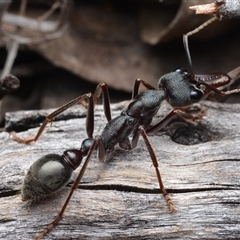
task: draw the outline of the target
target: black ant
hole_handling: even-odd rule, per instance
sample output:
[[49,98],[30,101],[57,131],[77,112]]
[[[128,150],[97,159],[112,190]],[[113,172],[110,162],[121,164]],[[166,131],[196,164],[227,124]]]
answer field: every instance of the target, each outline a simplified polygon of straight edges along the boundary
[[[37,141],[43,132],[47,124],[52,122],[54,118],[69,108],[79,103],[83,104],[86,99],[88,102],[88,107],[86,121],[86,128],[87,138],[81,142],[81,149],[68,149],[64,151],[62,155],[54,154],[49,154],[35,161],[29,170],[24,180],[22,191],[22,200],[35,200],[49,195],[63,188],[68,182],[72,173],[81,163],[84,157],[86,157],[81,169],[61,210],[56,218],[41,232],[34,239],[40,239],[52,230],[58,223],[62,217],[75,189],[77,188],[82,178],[93,153],[96,149],[98,153],[98,159],[103,162],[110,159],[116,145],[125,150],[133,150],[137,145],[141,134],[146,145],[156,172],[160,190],[161,190],[171,213],[176,211],[173,203],[169,195],[164,186],[158,167],[158,162],[147,135],[156,132],[168,124],[170,120],[177,116],[186,119],[194,120],[203,116],[201,114],[196,117],[186,112],[186,108],[192,104],[201,101],[209,92],[214,92],[222,96],[240,92],[240,88],[229,91],[221,91],[218,88],[229,83],[231,79],[227,74],[219,73],[204,75],[199,75],[188,72],[182,69],[177,69],[176,71],[163,75],[159,80],[157,89],[142,79],[136,79],[134,86],[132,100],[125,110],[118,116],[112,119],[107,84],[101,82],[97,87],[95,92],[82,95],[64,105],[46,117],[35,137],[26,139],[19,138],[14,132],[10,133],[17,142],[27,144]],[[104,113],[108,122],[100,135],[93,136],[94,126],[94,107],[101,94],[103,99]],[[151,126],[152,120],[160,108],[162,100],[166,100],[174,109],[162,120]],[[138,93],[141,83],[148,90]],[[191,66],[190,56],[187,54],[190,65]],[[44,169],[49,169],[46,173]],[[221,81],[215,81],[221,78]]]

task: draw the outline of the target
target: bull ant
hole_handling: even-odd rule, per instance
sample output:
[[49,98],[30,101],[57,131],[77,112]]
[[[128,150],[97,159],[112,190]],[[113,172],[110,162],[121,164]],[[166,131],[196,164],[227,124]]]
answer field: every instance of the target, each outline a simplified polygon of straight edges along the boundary
[[[48,123],[52,122],[54,118],[69,108],[84,101],[88,101],[88,107],[86,121],[86,128],[87,138],[82,141],[80,149],[68,149],[64,151],[62,155],[54,154],[49,154],[39,159],[33,163],[25,177],[22,189],[22,200],[35,200],[39,198],[47,196],[63,188],[68,182],[72,173],[81,163],[84,158],[85,158],[81,169],[61,210],[55,219],[42,231],[34,239],[39,239],[45,236],[59,223],[74,192],[81,180],[94,151],[97,151],[99,160],[103,162],[110,159],[116,145],[125,150],[131,150],[137,147],[140,136],[143,138],[155,169],[159,187],[166,201],[168,207],[171,213],[176,211],[173,203],[169,195],[164,186],[158,166],[158,162],[153,149],[148,138],[148,134],[156,132],[168,124],[170,120],[177,116],[186,119],[194,120],[196,118],[185,111],[183,108],[200,101],[211,91],[223,96],[235,93],[239,93],[240,89],[236,89],[228,91],[221,91],[218,88],[229,83],[231,79],[227,74],[220,73],[201,75],[190,73],[182,69],[177,69],[176,71],[165,74],[159,80],[157,89],[142,79],[136,79],[134,86],[132,100],[125,110],[118,116],[112,119],[110,105],[107,83],[100,83],[93,94],[89,93],[80,96],[64,105],[46,117],[35,137],[26,139],[19,138],[13,131],[11,134],[14,140],[20,143],[28,144],[37,141],[43,132]],[[94,126],[94,107],[96,102],[102,94],[104,112],[107,122],[100,135],[93,136]],[[165,100],[171,105],[173,109],[163,120],[151,125],[153,118],[159,110],[161,104]],[[192,66],[185,34],[185,46],[190,67]],[[147,89],[139,94],[139,89],[141,84]],[[51,182],[49,182],[49,171],[51,174]],[[44,169],[49,169],[45,175]]]

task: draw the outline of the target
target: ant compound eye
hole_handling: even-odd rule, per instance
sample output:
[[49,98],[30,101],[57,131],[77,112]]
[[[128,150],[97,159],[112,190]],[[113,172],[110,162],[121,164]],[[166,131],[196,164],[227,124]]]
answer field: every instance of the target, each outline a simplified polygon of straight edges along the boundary
[[203,96],[204,95],[202,90],[198,89],[195,89],[191,91],[190,96],[190,97],[193,102],[197,102],[200,101]]
[[187,75],[188,73],[189,72],[185,69],[181,68],[177,69],[176,68],[175,72],[180,73],[184,75]]

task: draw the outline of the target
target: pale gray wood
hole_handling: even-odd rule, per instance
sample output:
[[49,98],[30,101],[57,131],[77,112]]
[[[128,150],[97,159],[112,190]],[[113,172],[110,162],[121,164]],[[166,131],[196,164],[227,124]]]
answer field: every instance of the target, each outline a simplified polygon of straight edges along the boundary
[[[48,235],[45,239],[238,239],[240,235],[240,223],[239,219],[240,205],[240,132],[240,104],[222,104],[207,102],[202,102],[202,106],[207,109],[206,116],[199,122],[211,131],[211,140],[205,143],[190,146],[186,146],[175,143],[167,135],[162,132],[149,137],[158,159],[163,180],[177,209],[176,213],[170,214],[163,197],[159,192],[154,169],[142,138],[136,150],[129,152],[117,150],[112,160],[107,163],[98,162],[95,157],[91,161],[81,184],[85,189],[78,189],[73,196],[63,218],[57,227]],[[28,145],[19,144],[11,140],[6,132],[0,133],[0,173],[1,177],[0,186],[0,239],[30,239],[39,231],[53,220],[64,202],[70,188],[65,188],[57,194],[41,202],[27,206],[21,200],[19,190],[25,173],[33,162],[40,157],[49,153],[62,153],[66,148],[80,147],[81,141],[86,137],[85,128],[85,118],[56,121],[48,131],[42,135],[38,142]],[[100,106],[96,112],[95,134],[99,134],[106,122]],[[113,115],[118,115],[125,104],[121,105],[113,105],[114,111]],[[25,136],[36,134],[37,128],[19,134]],[[160,115],[166,115],[169,109],[164,105]],[[73,178],[74,178],[78,171],[74,171]]]

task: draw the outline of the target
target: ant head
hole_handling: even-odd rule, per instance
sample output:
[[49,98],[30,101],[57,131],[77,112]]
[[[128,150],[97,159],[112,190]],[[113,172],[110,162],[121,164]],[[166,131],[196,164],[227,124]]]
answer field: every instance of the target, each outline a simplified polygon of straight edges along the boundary
[[197,102],[201,100],[204,94],[202,90],[198,88],[197,87],[194,83],[195,82],[194,77],[192,74],[188,73],[188,71],[184,69],[178,69],[173,72],[163,75],[159,80],[158,87],[165,90],[169,103],[174,107],[180,107],[187,106],[195,102]]

